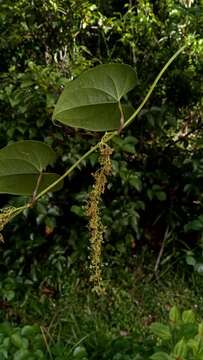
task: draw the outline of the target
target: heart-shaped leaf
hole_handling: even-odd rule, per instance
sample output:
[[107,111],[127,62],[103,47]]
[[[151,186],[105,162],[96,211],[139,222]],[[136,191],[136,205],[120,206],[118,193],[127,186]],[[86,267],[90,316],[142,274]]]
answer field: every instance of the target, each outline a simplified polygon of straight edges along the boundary
[[52,148],[51,148],[46,144],[42,142],[38,141],[28,140],[20,141],[8,145],[0,150],[0,160],[4,159],[23,160],[28,163],[35,168],[39,172],[43,171],[47,166],[54,163],[56,159],[56,155]]
[[[69,126],[81,128],[93,131],[102,131],[118,129],[120,126],[120,122],[121,114],[118,106],[122,97],[128,92],[133,89],[136,83],[136,74],[131,66],[123,64],[106,64],[100,65],[83,73],[77,78],[69,82],[62,93],[55,107],[53,115],[53,119],[61,122]],[[130,116],[134,110],[131,105],[122,104],[123,113],[125,118]]]
[[[43,173],[43,171],[49,164],[53,164],[56,158],[55,152],[47,145],[38,141],[31,141],[27,140],[10,144],[0,150],[0,193],[5,193],[17,195],[32,195],[38,183],[37,193],[43,190],[52,183],[59,178],[59,175],[50,173]],[[54,188],[53,191],[59,190],[62,185],[61,183]]]

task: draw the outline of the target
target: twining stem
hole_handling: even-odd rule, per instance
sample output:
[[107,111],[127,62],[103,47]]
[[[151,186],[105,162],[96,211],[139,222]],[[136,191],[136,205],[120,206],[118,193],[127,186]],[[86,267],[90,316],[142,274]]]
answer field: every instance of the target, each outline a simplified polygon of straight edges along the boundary
[[123,129],[129,126],[141,110],[150,97],[157,84],[163,75],[164,73],[170,65],[176,58],[187,46],[188,45],[184,45],[172,56],[162,69],[151,86],[146,96],[140,105],[130,117],[125,123],[123,127]]
[[67,170],[63,175],[51,184],[45,189],[38,194],[35,198],[35,202],[36,201],[48,192],[59,183],[75,169],[78,165],[92,153],[99,147],[99,143],[96,144],[96,145],[92,147],[81,157],[68,169]]
[[[122,123],[122,130],[129,126],[133,121],[147,102],[152,93],[160,79],[170,65],[176,58],[187,46],[188,45],[184,45],[172,56],[162,69],[154,81],[149,90],[147,94],[139,106],[135,111],[123,125]],[[77,161],[59,178],[42,191],[35,197],[35,201],[36,201],[48,192],[50,191],[58,184],[67,176],[84,160],[92,153],[99,148],[100,144],[100,142],[99,142],[94,146],[92,147]],[[118,135],[118,130],[114,131],[106,134],[105,139],[105,143],[108,143],[111,139],[117,135]]]

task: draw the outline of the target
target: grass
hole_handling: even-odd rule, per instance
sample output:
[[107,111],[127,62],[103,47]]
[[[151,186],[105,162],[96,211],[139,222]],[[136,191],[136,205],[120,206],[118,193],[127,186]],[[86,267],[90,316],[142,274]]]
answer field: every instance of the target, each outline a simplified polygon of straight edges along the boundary
[[[139,359],[138,354],[142,353],[147,359],[152,349],[151,343],[152,341],[149,329],[150,324],[155,321],[167,321],[169,309],[175,304],[181,309],[194,309],[199,317],[203,312],[203,292],[201,277],[194,276],[192,281],[186,275],[186,269],[176,271],[172,270],[165,273],[165,269],[160,269],[160,276],[156,278],[151,276],[154,265],[154,260],[150,255],[146,266],[137,264],[128,268],[115,268],[110,276],[110,270],[106,269],[106,289],[106,295],[98,297],[92,290],[85,272],[82,277],[75,269],[68,273],[60,272],[60,287],[57,289],[47,285],[46,281],[33,285],[22,286],[16,289],[15,299],[2,301],[0,309],[1,322],[6,320],[13,326],[21,327],[30,324],[38,324],[44,344],[43,348],[45,359],[73,359],[74,351],[83,351],[84,359],[92,360],[97,359],[118,360]],[[24,273],[25,278],[20,280],[26,284],[26,278]],[[47,271],[44,267],[43,274]]]

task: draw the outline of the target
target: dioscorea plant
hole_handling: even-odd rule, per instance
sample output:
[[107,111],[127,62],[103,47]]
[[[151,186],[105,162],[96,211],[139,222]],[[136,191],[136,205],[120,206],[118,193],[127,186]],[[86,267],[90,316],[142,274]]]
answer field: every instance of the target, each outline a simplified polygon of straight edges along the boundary
[[108,176],[111,172],[111,164],[110,157],[113,150],[108,145],[111,139],[132,123],[149,98],[160,79],[169,66],[184,49],[185,45],[176,52],[164,66],[151,86],[146,96],[138,108],[134,110],[132,106],[122,101],[124,95],[134,88],[136,84],[136,73],[131,66],[123,64],[109,64],[99,65],[83,73],[77,78],[68,83],[59,98],[53,114],[53,119],[58,121],[68,126],[105,133],[99,142],[77,160],[62,176],[44,171],[46,167],[54,163],[56,156],[53,150],[47,145],[41,142],[25,140],[10,144],[0,150],[0,193],[5,193],[17,195],[26,195],[30,198],[25,205],[20,207],[7,207],[2,209],[0,215],[0,231],[2,231],[5,225],[14,217],[24,210],[33,206],[47,192],[59,190],[63,184],[63,179],[67,176],[85,159],[97,149],[100,153],[100,162],[101,168],[95,174],[95,183],[89,196],[86,211],[89,220],[91,256],[91,279],[98,294],[102,291],[101,270],[101,250],[104,228],[101,221],[100,208],[101,195],[104,191]]

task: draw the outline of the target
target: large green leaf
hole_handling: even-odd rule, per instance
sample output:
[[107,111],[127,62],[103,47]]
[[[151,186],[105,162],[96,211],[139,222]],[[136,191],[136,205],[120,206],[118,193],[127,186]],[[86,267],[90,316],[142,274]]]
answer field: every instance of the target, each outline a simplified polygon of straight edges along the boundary
[[[69,126],[81,128],[93,131],[100,131],[113,130],[119,128],[121,115],[118,105],[122,97],[128,92],[133,89],[136,83],[136,74],[131,66],[123,64],[106,64],[102,65],[99,65],[94,68],[87,71],[74,80],[70,81],[66,86],[57,103],[53,115],[53,119],[61,122]],[[125,118],[132,114],[133,110],[132,106],[126,105],[122,105],[124,116]]]
[[[0,193],[7,193],[17,195],[32,195],[37,185],[39,177],[40,177],[38,192],[43,190],[52,183],[59,178],[59,175],[50,173],[43,173],[43,171],[49,164],[53,164],[56,158],[55,152],[47,145],[38,141],[21,141],[8,145],[0,150]],[[53,191],[59,190],[62,185],[61,183],[54,188]]]
[[28,163],[35,168],[36,168],[37,172],[40,172],[46,168],[48,164],[53,164],[56,159],[56,155],[54,151],[46,144],[42,142],[38,141],[28,140],[16,142],[8,145],[0,150],[0,159],[10,159],[23,160]]
[[[13,175],[9,175],[1,176],[0,174],[0,193],[4,193],[16,195],[32,195],[35,189],[39,175],[35,174],[15,174]],[[39,188],[38,189],[38,193],[40,192],[46,188],[52,183],[59,178],[59,175],[50,173],[43,173]],[[60,184],[56,186],[52,189],[52,191],[56,191],[60,189],[62,185]]]

